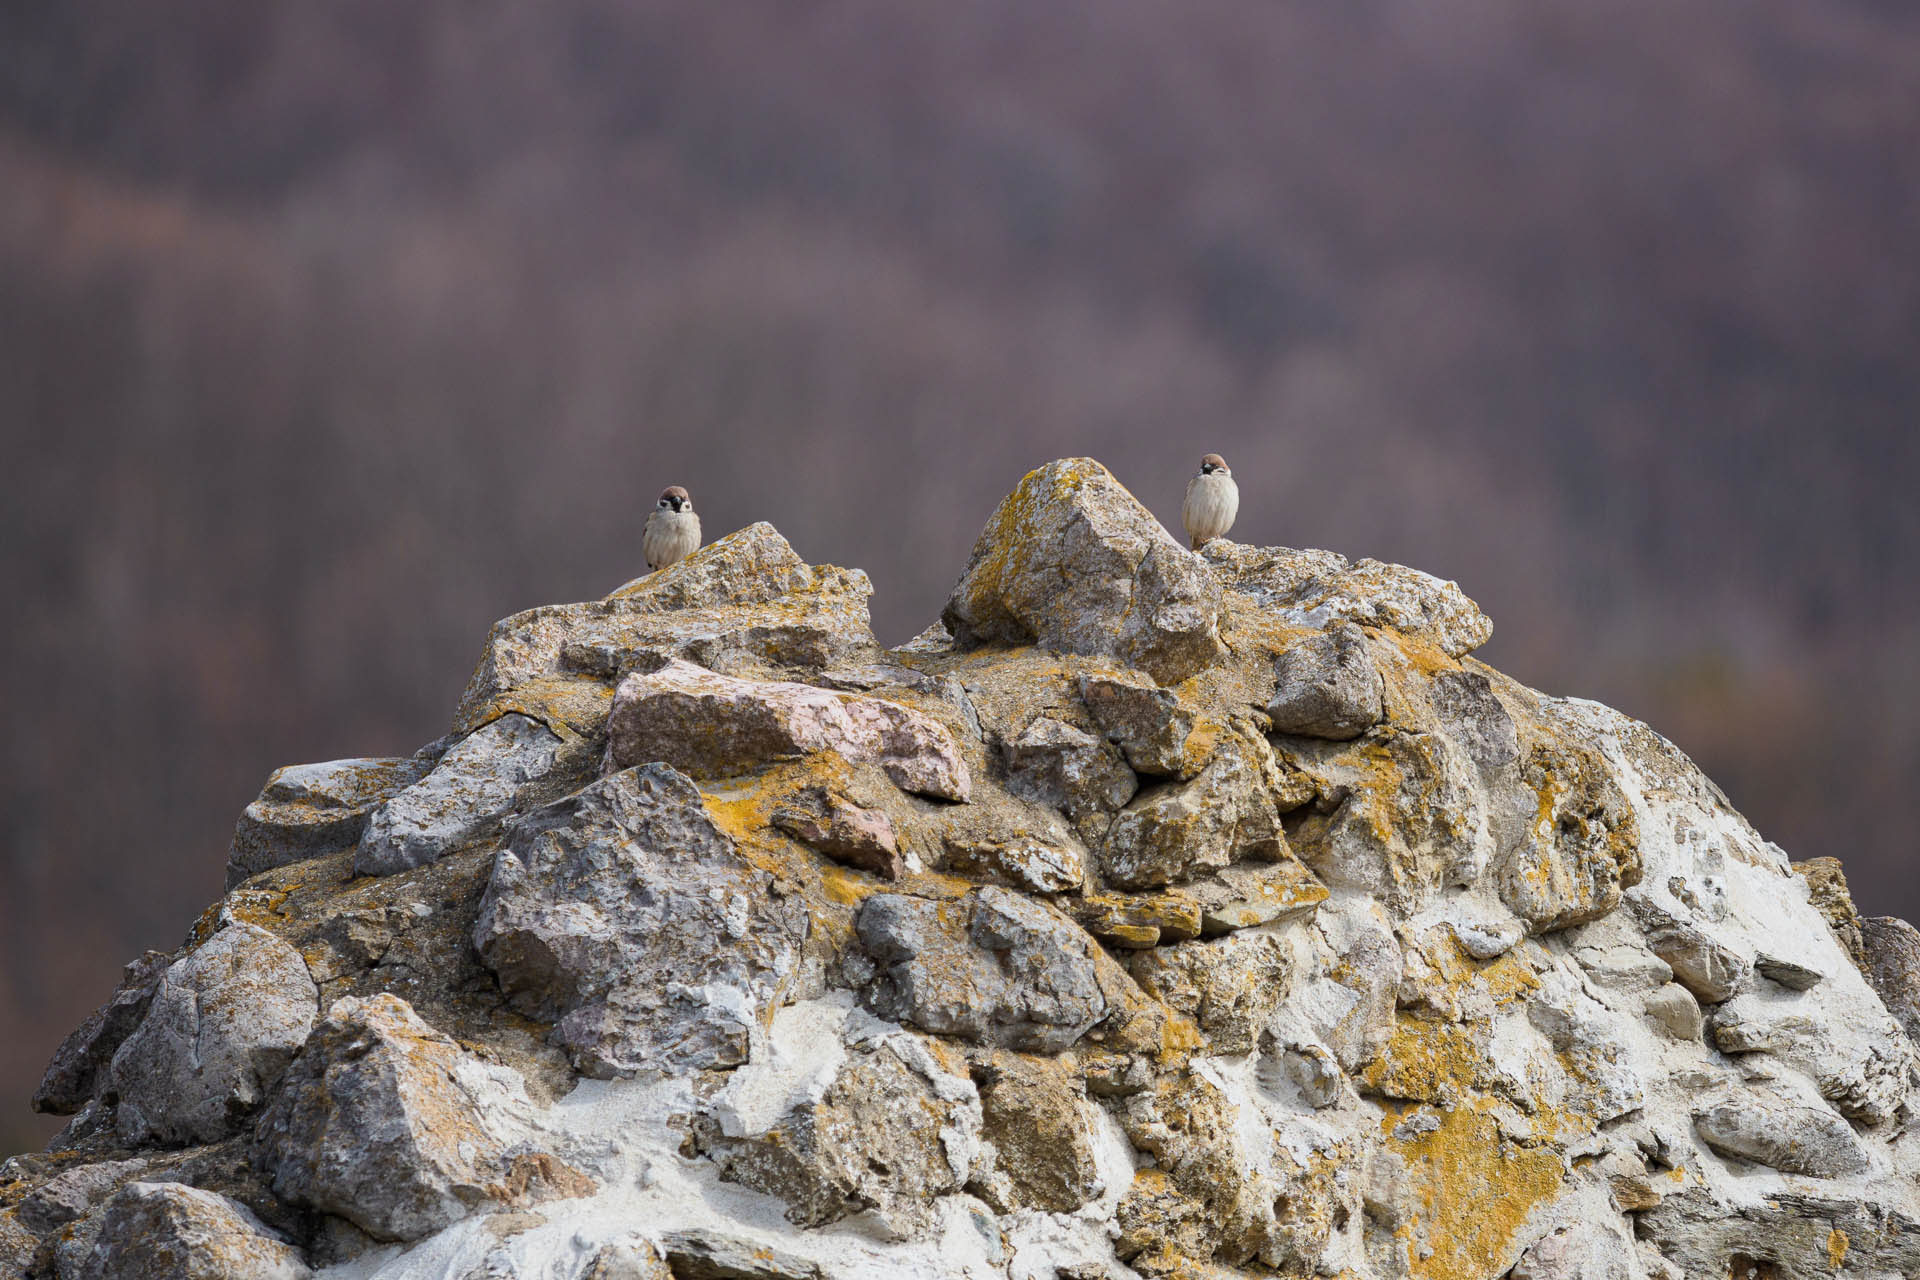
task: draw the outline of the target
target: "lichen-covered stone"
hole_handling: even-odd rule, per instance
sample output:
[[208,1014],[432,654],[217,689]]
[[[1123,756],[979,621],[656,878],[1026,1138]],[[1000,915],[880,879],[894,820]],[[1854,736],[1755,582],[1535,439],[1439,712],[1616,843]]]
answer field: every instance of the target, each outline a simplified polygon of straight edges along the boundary
[[228,858],[226,887],[230,890],[254,874],[290,863],[325,856],[358,844],[372,810],[428,773],[438,758],[434,753],[404,758],[353,759],[289,766],[276,770],[236,824]]
[[1082,699],[1102,733],[1122,751],[1128,764],[1139,773],[1160,776],[1190,776],[1195,764],[1187,745],[1195,724],[1194,714],[1183,705],[1174,691],[1143,681],[1130,680],[1102,674],[1082,675],[1078,683]]
[[1056,807],[1075,820],[1120,809],[1136,794],[1140,783],[1115,748],[1059,719],[1040,716],[1004,747],[1009,791],[1022,798]]
[[955,801],[967,800],[971,786],[968,770],[948,729],[930,716],[882,698],[846,694],[794,682],[751,680],[722,675],[673,659],[649,671],[637,671],[619,684],[608,723],[607,771],[658,761],[698,777],[721,777],[749,771],[768,763],[831,749],[850,762],[877,765],[903,790]]
[[875,982],[862,994],[876,1013],[933,1032],[1030,1052],[1053,1053],[1066,1049],[1115,1011],[1116,1003],[1109,993],[1115,981],[1126,982],[1085,933],[1052,909],[997,887],[986,887],[957,902],[939,902],[899,895],[877,895],[866,900],[855,921],[860,941],[881,967]]
[[1004,1213],[1024,1208],[1051,1213],[1071,1213],[1104,1191],[1090,1104],[1079,1090],[1069,1085],[1064,1074],[1007,1054],[995,1058],[981,1092],[982,1135],[990,1146],[991,1168],[975,1189]]
[[904,868],[896,834],[889,817],[881,810],[864,808],[822,787],[813,787],[795,795],[772,815],[772,825],[828,858],[868,871],[886,880],[898,880]]
[[1277,858],[1285,855],[1286,843],[1270,792],[1244,746],[1223,744],[1205,769],[1188,782],[1164,784],[1147,789],[1114,818],[1101,853],[1101,871],[1108,884],[1125,889],[1152,889],[1228,867],[1242,858]]
[[1831,1111],[1747,1093],[1703,1105],[1693,1113],[1695,1128],[1703,1141],[1720,1155],[1770,1166],[1784,1172],[1823,1179],[1864,1173],[1871,1165],[1846,1121]]
[[312,1273],[295,1248],[272,1234],[246,1206],[224,1196],[175,1183],[136,1182],[126,1187],[101,1210],[102,1223],[94,1245],[79,1268],[79,1274],[98,1280],[308,1280]]
[[1489,641],[1493,624],[1455,584],[1406,567],[1367,559],[1352,563],[1332,552],[1253,547],[1217,540],[1200,552],[1225,586],[1292,623],[1318,630],[1345,622],[1389,629],[1435,646],[1456,659]]
[[251,924],[236,921],[167,969],[138,1028],[121,1044],[112,1061],[109,1084],[118,1098],[115,1129],[126,1142],[156,1141],[169,1144],[215,1141],[237,1131],[260,1103],[305,1038],[318,1012],[318,992],[300,955],[274,935]]
[[369,999],[349,998],[336,1002],[310,1035],[259,1125],[259,1160],[276,1194],[289,1202],[345,1218],[377,1240],[414,1240],[433,1233],[488,1201],[508,1199],[503,1104],[512,1101],[520,1086],[512,1074],[476,1061],[448,1037],[429,1027],[398,997],[383,995]]
[[1894,917],[1873,917],[1860,920],[1861,949],[1864,957],[1866,974],[1874,989],[1910,1038],[1920,1043],[1920,931],[1904,920]]
[[586,1074],[603,1077],[726,1066],[745,1061],[752,1026],[775,998],[796,964],[808,923],[799,902],[773,897],[770,876],[744,859],[707,815],[699,792],[687,778],[663,764],[624,770],[518,820],[498,854],[473,934],[475,946],[513,1004],[531,1016],[558,1022],[553,1036]]
[[1090,459],[1067,459],[1030,472],[993,515],[979,539],[943,613],[943,621],[961,650],[988,644],[1034,644],[1061,652],[1111,657],[1146,672],[1161,684],[1174,684],[1218,660],[1222,653],[1218,633],[1219,589],[1211,577],[1104,467]]
[[1336,740],[1352,740],[1384,718],[1383,682],[1369,652],[1367,638],[1360,628],[1349,623],[1304,639],[1284,651],[1276,662],[1277,689],[1266,710],[1276,732]]

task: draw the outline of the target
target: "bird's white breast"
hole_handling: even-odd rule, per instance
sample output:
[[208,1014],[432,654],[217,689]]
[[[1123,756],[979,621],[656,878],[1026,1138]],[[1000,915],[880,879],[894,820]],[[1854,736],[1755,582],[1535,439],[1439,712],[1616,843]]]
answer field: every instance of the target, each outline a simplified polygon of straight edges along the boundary
[[1237,485],[1231,476],[1214,473],[1196,476],[1189,482],[1183,507],[1183,523],[1196,546],[1224,534],[1230,529],[1237,515],[1238,501]]
[[642,553],[651,568],[662,568],[684,558],[700,546],[701,530],[697,513],[689,511],[656,510],[648,516],[643,533]]

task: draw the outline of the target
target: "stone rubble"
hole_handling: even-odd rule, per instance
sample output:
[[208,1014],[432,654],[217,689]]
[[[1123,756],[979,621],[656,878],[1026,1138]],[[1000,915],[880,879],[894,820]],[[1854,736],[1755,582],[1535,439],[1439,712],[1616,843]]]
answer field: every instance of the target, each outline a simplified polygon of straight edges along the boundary
[[989,520],[937,625],[892,652],[873,641],[863,573],[805,563],[769,525],[751,526],[593,602],[528,609],[494,626],[447,736],[413,756],[282,768],[236,825],[225,896],[174,954],[150,953],[55,1055],[34,1105],[73,1120],[45,1154],[0,1163],[0,1273],[35,1280],[329,1277],[333,1280],[936,1280],[1232,1280],[1690,1280],[1920,1276],[1920,930],[1856,910],[1833,859],[1789,863],[1670,742],[1604,706],[1532,692],[1471,658],[1492,625],[1458,586],[1397,565],[1224,541],[1189,553],[1097,462],[1068,458],[1029,474]]

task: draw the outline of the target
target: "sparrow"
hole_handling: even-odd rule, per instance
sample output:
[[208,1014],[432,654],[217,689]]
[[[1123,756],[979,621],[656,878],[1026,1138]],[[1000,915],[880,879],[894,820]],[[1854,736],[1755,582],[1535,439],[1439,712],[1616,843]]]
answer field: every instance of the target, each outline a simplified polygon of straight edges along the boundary
[[646,521],[643,533],[642,550],[650,569],[657,571],[684,559],[701,545],[701,526],[689,494],[683,487],[675,485],[664,490]]
[[1229,467],[1220,455],[1209,453],[1202,458],[1198,473],[1188,483],[1182,510],[1183,523],[1191,541],[1192,549],[1198,550],[1208,541],[1227,533],[1236,518],[1239,500],[1238,490]]

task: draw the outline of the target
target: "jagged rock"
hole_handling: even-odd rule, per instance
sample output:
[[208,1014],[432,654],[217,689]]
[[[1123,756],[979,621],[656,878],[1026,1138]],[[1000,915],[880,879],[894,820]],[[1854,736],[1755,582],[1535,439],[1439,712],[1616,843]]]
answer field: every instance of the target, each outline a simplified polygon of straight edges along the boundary
[[943,621],[961,650],[988,644],[1034,644],[1061,652],[1110,657],[1145,671],[1161,684],[1174,684],[1215,662],[1223,655],[1218,633],[1219,589],[1209,574],[1104,467],[1090,459],[1067,459],[1030,472],[996,511],[981,535],[943,613]]
[[743,859],[707,815],[694,784],[666,765],[654,764],[622,771],[516,821],[497,857],[473,934],[476,948],[514,1005],[533,1017],[560,1022],[553,1034],[582,1072],[601,1077],[734,1065],[745,1060],[750,1031],[795,965],[808,925],[801,904],[772,896],[770,876]]
[[1066,904],[1076,920],[1092,935],[1112,947],[1127,949],[1152,947],[1163,942],[1179,942],[1199,937],[1202,931],[1202,910],[1198,901],[1186,893],[1138,895],[1090,894]]
[[1704,1032],[1704,1020],[1700,1006],[1691,993],[1682,985],[1669,983],[1647,996],[1645,1006],[1647,1016],[1671,1038],[1687,1042],[1698,1041]]
[[1705,1005],[1725,1002],[1747,985],[1753,971],[1749,960],[1712,937],[1702,928],[1649,904],[1636,904],[1636,914],[1641,917],[1649,949],[1672,968],[1675,979]]
[[960,1189],[967,1178],[981,1126],[980,1099],[971,1081],[943,1068],[925,1046],[908,1036],[893,1036],[848,1055],[818,1096],[799,1102],[761,1132],[731,1133],[711,1123],[702,1141],[724,1178],[777,1197],[788,1205],[787,1219],[804,1227],[817,1227],[860,1212],[872,1213],[890,1234],[905,1237],[932,1225],[932,1200]]
[[595,1255],[580,1280],[676,1280],[665,1262],[651,1243],[641,1239],[603,1246]]
[[991,1147],[992,1171],[976,1189],[1002,1213],[1025,1208],[1051,1213],[1072,1213],[1104,1191],[1093,1127],[1085,1098],[1059,1074],[1026,1061],[1003,1055],[995,1060],[981,1095],[983,1135]]
[[1335,740],[1354,739],[1384,719],[1383,680],[1369,653],[1366,635],[1356,626],[1347,623],[1328,632],[1305,638],[1282,653],[1276,662],[1277,689],[1266,710],[1276,732]]
[[1634,1245],[1630,1234],[1615,1222],[1583,1223],[1558,1229],[1531,1246],[1509,1273],[1508,1280],[1640,1280],[1634,1265]]
[[1389,629],[1433,645],[1455,659],[1488,642],[1493,624],[1455,584],[1409,568],[1368,559],[1353,563],[1331,552],[1249,547],[1216,539],[1200,552],[1226,587],[1248,597],[1292,624],[1322,630],[1344,622]]
[[1830,1111],[1746,1093],[1704,1106],[1694,1111],[1694,1127],[1703,1141],[1720,1155],[1775,1167],[1783,1172],[1821,1178],[1834,1178],[1864,1173],[1871,1165],[1848,1123]]
[[1756,971],[1769,980],[1794,991],[1807,991],[1825,980],[1825,975],[1818,970],[1792,961],[1763,953],[1755,957],[1754,966]]
[[1873,988],[1910,1038],[1920,1042],[1920,931],[1904,920],[1894,917],[1873,917],[1860,920],[1859,928],[1866,975]]
[[1330,896],[1326,887],[1299,861],[1288,854],[1270,862],[1242,862],[1185,885],[1181,891],[1199,910],[1202,934],[1213,936],[1296,918],[1310,913]]
[[863,869],[887,880],[898,880],[904,868],[893,824],[883,811],[863,808],[823,787],[814,787],[797,794],[771,816],[773,825],[828,858]]
[[355,846],[363,834],[370,811],[427,774],[438,756],[427,754],[405,758],[353,759],[289,766],[276,770],[236,824],[227,864],[226,887],[230,890],[252,876],[275,867],[332,854]]
[[553,768],[562,740],[547,727],[520,714],[508,714],[479,728],[450,748],[425,777],[401,791],[369,815],[355,854],[354,871],[366,875],[387,875],[428,864],[454,849],[494,832],[529,783],[537,782]]
[[1101,853],[1101,871],[1109,884],[1124,889],[1151,889],[1224,868],[1243,858],[1277,858],[1285,855],[1286,843],[1271,795],[1245,749],[1238,742],[1222,744],[1207,767],[1190,781],[1149,787],[1115,817]]
[[14,1213],[0,1212],[0,1274],[11,1276],[26,1277],[40,1250],[40,1240],[19,1223]]
[[1274,935],[1240,935],[1213,940],[1161,946],[1129,956],[1127,967],[1142,989],[1174,1008],[1192,1013],[1216,1053],[1251,1053],[1271,1012],[1286,995],[1293,962],[1287,947]]
[[706,1230],[667,1231],[660,1239],[660,1250],[665,1257],[674,1280],[825,1280],[825,1274],[818,1264],[745,1239]]
[[171,961],[165,953],[150,951],[124,967],[122,981],[112,997],[64,1040],[55,1053],[32,1100],[34,1111],[71,1116],[97,1095],[115,1051],[146,1015],[153,995]]
[[1055,1053],[1065,1050],[1113,1012],[1117,1003],[1108,993],[1118,972],[1082,930],[1050,908],[998,887],[986,887],[960,901],[944,903],[898,895],[877,895],[864,902],[855,920],[860,942],[881,966],[878,978],[862,995],[877,1014],[933,1032],[1030,1052]]
[[927,715],[883,699],[842,693],[791,682],[748,680],[722,675],[673,659],[650,671],[637,671],[619,684],[608,723],[608,771],[658,761],[703,778],[747,772],[766,763],[832,749],[850,762],[876,764],[903,790],[955,801],[966,801],[970,792],[969,772],[947,728]]
[[1172,690],[1106,675],[1088,674],[1080,676],[1079,687],[1084,703],[1104,736],[1122,750],[1128,764],[1140,774],[1189,777],[1199,766],[1188,758],[1187,743],[1195,724],[1193,713],[1184,707]]
[[771,668],[819,668],[871,658],[876,652],[866,602],[872,588],[863,572],[806,565],[771,525],[759,523],[716,540],[675,565],[631,582],[600,602],[534,608],[496,623],[459,707],[456,724],[469,729],[525,703],[515,692],[576,674],[597,678],[616,677],[644,659],[677,655],[717,670],[750,674]]
[[484,1202],[506,1200],[506,1142],[498,1131],[500,1103],[519,1090],[516,1077],[471,1058],[451,1039],[424,1023],[406,1002],[389,994],[366,999],[350,997],[336,1002],[312,1032],[259,1124],[259,1158],[276,1195],[290,1202],[344,1218],[377,1240],[415,1240],[456,1221]]
[[260,1103],[305,1038],[318,1012],[318,992],[299,954],[274,935],[249,923],[231,923],[165,971],[140,1026],[121,1044],[112,1061],[108,1080],[118,1099],[116,1130],[129,1144],[152,1140],[169,1144],[215,1141],[234,1132]]
[[1823,1198],[1795,1190],[1774,1191],[1753,1201],[1735,1200],[1707,1188],[1690,1187],[1666,1196],[1659,1206],[1635,1216],[1639,1232],[1674,1269],[1675,1278],[1729,1277],[1733,1280],[1777,1280],[1838,1275],[1879,1279],[1920,1275],[1920,1218],[1847,1193]]
[[135,1182],[121,1191],[101,1211],[102,1221],[96,1242],[76,1273],[92,1280],[307,1280],[312,1274],[296,1249],[273,1235],[247,1207],[225,1196],[175,1183]]
[[1114,748],[1058,719],[1040,716],[1005,747],[1008,789],[1019,797],[1060,808],[1071,820],[1118,810],[1134,796],[1139,787],[1138,780]]
[[1521,761],[1521,777],[1534,818],[1531,829],[1495,867],[1501,900],[1536,933],[1546,933],[1597,919],[1619,907],[1623,891],[1638,884],[1642,877],[1637,821],[1602,754],[1562,738],[1559,742],[1530,744]]
[[18,1222],[37,1235],[48,1235],[67,1223],[85,1216],[145,1170],[150,1162],[138,1159],[84,1165],[65,1171],[37,1188],[22,1200],[16,1210]]

